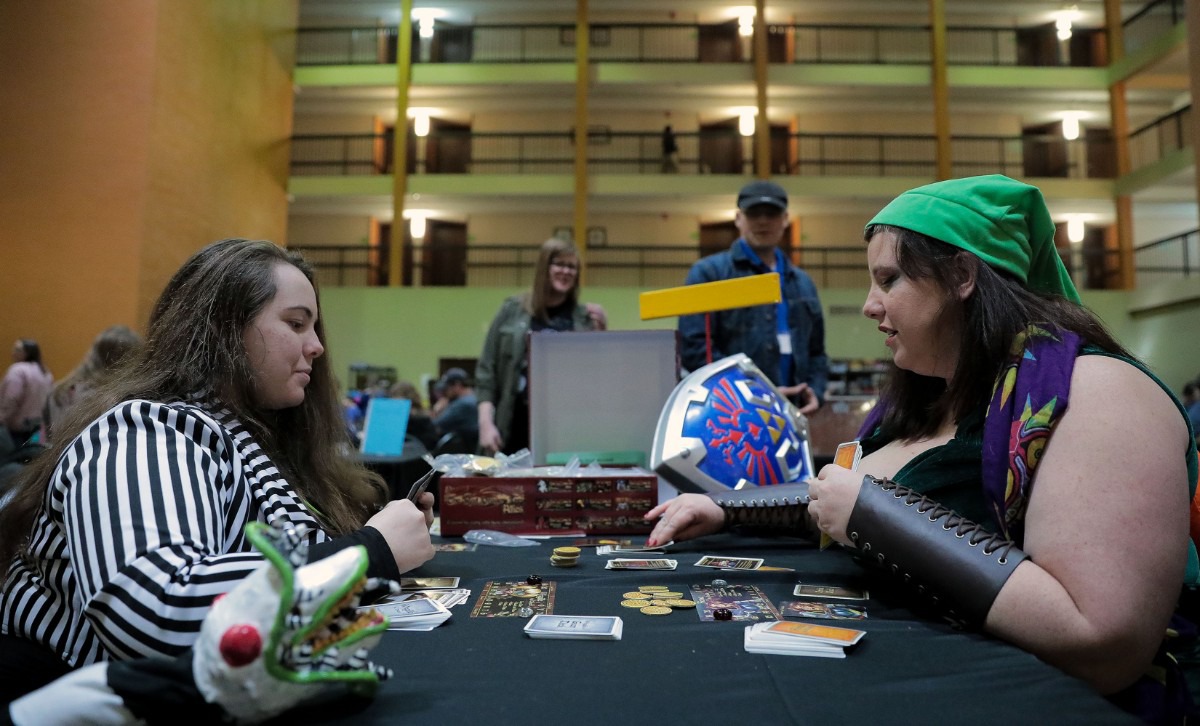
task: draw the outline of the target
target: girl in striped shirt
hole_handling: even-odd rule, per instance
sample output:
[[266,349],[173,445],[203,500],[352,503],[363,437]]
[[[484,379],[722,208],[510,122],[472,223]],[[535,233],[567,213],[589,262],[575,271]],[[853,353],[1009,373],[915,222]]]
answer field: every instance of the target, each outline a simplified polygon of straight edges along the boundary
[[311,268],[298,256],[267,242],[232,239],[211,244],[190,258],[169,282],[152,312],[143,352],[123,365],[112,381],[88,394],[56,427],[55,444],[22,472],[16,494],[0,512],[0,703],[6,703],[75,667],[102,660],[177,655],[193,643],[211,602],[255,568],[261,560],[243,536],[248,521],[309,528],[313,560],[350,545],[363,544],[370,554],[370,575],[392,578],[431,559],[432,495],[424,494],[419,508],[406,500],[387,503],[381,480],[346,455],[335,380],[324,352],[324,332]]

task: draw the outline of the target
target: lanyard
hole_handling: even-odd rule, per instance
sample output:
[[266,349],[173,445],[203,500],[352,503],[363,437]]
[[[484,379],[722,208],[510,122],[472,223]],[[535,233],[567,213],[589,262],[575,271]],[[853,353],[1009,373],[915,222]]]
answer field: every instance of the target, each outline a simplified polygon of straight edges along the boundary
[[[787,269],[787,261],[782,251],[777,248],[774,250],[775,260],[775,271],[778,275],[780,287],[780,300],[776,307],[776,333],[780,350],[778,378],[777,383],[785,386],[793,384],[792,376],[793,372],[792,345],[791,333],[788,324],[788,308],[784,274]],[[762,273],[772,272],[753,249],[749,245],[744,238],[739,238],[738,243],[755,268]]]

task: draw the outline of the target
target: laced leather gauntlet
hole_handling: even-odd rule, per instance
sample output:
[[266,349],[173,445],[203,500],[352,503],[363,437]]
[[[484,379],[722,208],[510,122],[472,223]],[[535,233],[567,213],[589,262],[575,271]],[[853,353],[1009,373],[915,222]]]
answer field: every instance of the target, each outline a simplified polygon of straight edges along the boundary
[[1015,543],[987,530],[950,509],[906,487],[868,475],[864,478],[847,527],[847,534],[861,559],[897,578],[955,621],[974,627],[981,626],[997,595],[1013,571],[1027,556]]
[[724,529],[755,536],[791,536],[812,538],[815,533],[807,514],[809,498],[809,488],[807,482],[763,487],[749,487],[742,489],[710,494],[710,498],[723,509],[725,521]]

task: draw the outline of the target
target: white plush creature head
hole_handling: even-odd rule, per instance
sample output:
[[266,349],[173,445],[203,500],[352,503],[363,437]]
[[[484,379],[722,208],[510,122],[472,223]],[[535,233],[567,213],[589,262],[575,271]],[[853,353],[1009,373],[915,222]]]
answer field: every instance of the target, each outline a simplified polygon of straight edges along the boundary
[[391,676],[391,670],[373,665],[366,657],[388,625],[377,609],[358,609],[363,591],[395,583],[366,579],[367,555],[363,547],[346,548],[324,559],[309,564],[303,530],[280,531],[256,522],[246,527],[247,536],[268,560],[226,595],[218,599],[203,623],[194,651],[193,673],[197,687],[209,702],[217,703],[240,722],[262,721],[337,686],[371,694],[378,682]]

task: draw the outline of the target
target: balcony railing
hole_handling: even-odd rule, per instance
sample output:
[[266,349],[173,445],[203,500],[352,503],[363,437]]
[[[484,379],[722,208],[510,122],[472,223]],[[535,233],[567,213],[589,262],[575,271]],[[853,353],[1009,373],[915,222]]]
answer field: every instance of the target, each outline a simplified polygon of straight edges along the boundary
[[1200,228],[1181,234],[1157,240],[1140,246],[1135,249],[1135,258],[1139,284],[1146,284],[1196,275],[1200,275]]
[[[844,63],[928,65],[931,61],[931,31],[929,26],[818,24],[776,24],[768,26],[768,58],[771,63],[837,64]],[[736,23],[714,24],[663,23],[624,23],[590,25],[589,60],[596,62],[670,63],[751,62],[753,57],[751,40],[738,35]],[[438,23],[430,40],[413,35],[412,60],[419,63],[508,63],[575,62],[574,24],[460,25]],[[1054,33],[1053,27],[1030,28],[955,26],[947,28],[947,62],[952,65],[1031,66],[1102,65],[1107,59],[1084,53],[1062,53],[1058,42],[1047,43],[1038,34]],[[298,32],[297,65],[395,64],[397,27],[300,28]],[[1083,47],[1085,34],[1100,31],[1077,29]]]
[[1136,13],[1122,22],[1123,30],[1124,49],[1127,54],[1135,52],[1183,21],[1185,17],[1185,0],[1153,0]]
[[[404,285],[421,287],[468,286],[472,287],[529,286],[538,254],[538,247],[490,244],[407,244],[403,246],[402,255],[408,263]],[[650,288],[678,286],[684,280],[691,265],[701,257],[726,249],[728,245],[709,247],[678,245],[606,245],[586,250],[588,286]],[[372,286],[388,284],[387,248],[383,246],[293,246],[314,264],[322,286]],[[805,246],[791,253],[793,259],[807,271],[821,288],[865,288],[868,283],[865,245],[846,247]],[[1200,274],[1200,229],[1184,235],[1162,240],[1137,248],[1135,259],[1141,285],[1167,278]],[[1074,248],[1060,251],[1079,288],[1101,289],[1117,287],[1120,267],[1117,250]]]
[[[773,174],[816,176],[934,176],[936,171],[936,138],[931,135],[772,133],[771,169]],[[447,129],[433,132],[425,139],[410,137],[409,174],[476,174],[573,173],[575,139],[570,132],[479,132]],[[687,174],[745,174],[754,171],[754,140],[728,128],[675,134],[678,156],[665,165],[660,132],[589,132],[588,167],[597,174],[653,174],[671,172]],[[1096,139],[1066,140],[1056,135],[1031,135],[1019,137],[958,135],[951,138],[952,172],[957,176],[998,172],[1019,177],[1062,178],[1112,178],[1112,165],[1100,163],[1112,157],[1110,142]],[[374,175],[391,173],[392,139],[390,134],[354,134],[346,135],[301,135],[292,138],[291,174],[298,176],[325,175]]]
[[1190,116],[1193,108],[1189,105],[1156,120],[1130,134],[1129,141],[1129,150],[1132,168],[1137,169],[1160,160],[1170,153],[1192,145]]

